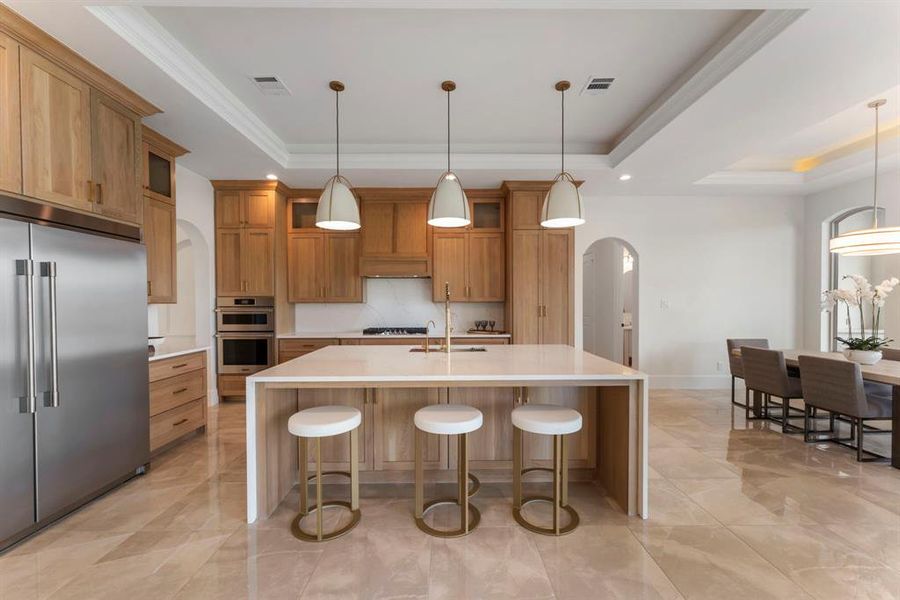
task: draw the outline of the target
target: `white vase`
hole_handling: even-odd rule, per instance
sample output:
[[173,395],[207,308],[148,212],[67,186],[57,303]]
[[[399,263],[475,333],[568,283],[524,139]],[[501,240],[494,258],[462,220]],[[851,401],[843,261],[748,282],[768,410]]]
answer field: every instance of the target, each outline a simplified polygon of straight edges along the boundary
[[879,362],[882,358],[882,351],[870,351],[858,350],[844,349],[843,354],[847,360],[865,365],[873,365]]

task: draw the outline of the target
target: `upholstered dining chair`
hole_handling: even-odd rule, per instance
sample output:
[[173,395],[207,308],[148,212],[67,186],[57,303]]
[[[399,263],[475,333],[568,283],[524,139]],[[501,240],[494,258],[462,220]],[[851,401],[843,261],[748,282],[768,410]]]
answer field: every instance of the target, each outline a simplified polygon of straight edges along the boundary
[[[791,399],[799,399],[803,397],[800,379],[789,375],[783,352],[744,345],[741,349],[741,357],[745,381],[748,389],[764,394],[764,416],[782,425],[782,433],[790,432],[799,433],[804,432],[801,428],[790,424]],[[781,413],[780,418],[775,418],[770,415],[769,408],[772,396],[778,397],[781,401]]]
[[734,351],[739,349],[744,346],[763,348],[769,348],[769,343],[767,339],[757,338],[749,338],[747,339],[726,339],[728,357],[731,377],[731,400],[732,404],[746,409],[749,404],[749,389],[745,389],[745,402],[742,404],[735,399],[735,389],[736,379],[744,379],[743,367],[740,356],[736,355]]
[[883,359],[886,360],[896,361],[900,361],[900,349],[896,348],[882,348]]
[[[799,360],[805,409],[804,418],[805,442],[830,441],[856,450],[858,462],[884,461],[888,459],[875,453],[864,450],[864,434],[873,432],[865,427],[865,421],[890,419],[892,415],[892,397],[882,392],[882,387],[865,387],[859,364],[844,360],[814,356],[800,355]],[[838,437],[832,426],[832,437],[823,438],[818,436],[819,432],[809,428],[812,407],[828,411],[832,414],[849,418],[851,426],[850,442],[856,439],[855,446]],[[890,430],[877,430],[881,433],[890,433]]]

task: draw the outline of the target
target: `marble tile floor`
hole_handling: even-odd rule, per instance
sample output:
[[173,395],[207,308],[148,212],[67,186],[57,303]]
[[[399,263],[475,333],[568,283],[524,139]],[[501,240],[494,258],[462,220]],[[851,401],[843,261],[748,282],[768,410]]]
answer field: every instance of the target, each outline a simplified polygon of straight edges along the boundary
[[[571,503],[581,514],[581,526],[569,536],[554,538],[532,534],[518,527],[511,518],[509,485],[489,484],[473,500],[483,514],[481,527],[465,539],[434,539],[418,531],[411,520],[411,485],[362,486],[362,523],[347,536],[325,544],[302,543],[291,536],[288,526],[298,503],[296,489],[271,518],[249,527],[245,522],[244,406],[230,403],[210,409],[210,430],[157,458],[148,474],[131,481],[0,556],[0,599],[31,599],[378,598],[549,598],[570,599],[623,598],[791,598],[900,598],[900,472],[884,464],[859,464],[850,450],[826,444],[805,445],[797,435],[782,435],[777,425],[744,421],[742,410],[732,411],[726,391],[652,391],[651,396],[651,519],[644,521],[626,516],[593,484],[572,484]],[[434,511],[433,523],[447,527],[457,519],[453,506]],[[536,505],[529,516],[539,521],[547,519],[549,511]],[[886,436],[869,436],[875,447],[886,452]],[[342,514],[328,511],[328,522],[339,522]]]

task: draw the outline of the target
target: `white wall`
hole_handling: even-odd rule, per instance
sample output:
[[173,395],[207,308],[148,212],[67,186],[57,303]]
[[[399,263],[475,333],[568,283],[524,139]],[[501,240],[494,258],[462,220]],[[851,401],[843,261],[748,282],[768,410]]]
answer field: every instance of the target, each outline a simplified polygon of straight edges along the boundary
[[[803,254],[804,262],[801,307],[803,330],[802,344],[804,348],[817,349],[828,347],[827,315],[822,314],[819,308],[821,293],[829,287],[828,275],[829,267],[827,244],[828,236],[828,225],[833,218],[853,208],[872,206],[873,177],[868,177],[808,196],[804,200]],[[885,224],[889,226],[900,226],[900,170],[893,169],[879,173],[879,205],[885,208]],[[893,346],[900,346],[900,292],[895,297],[891,298],[882,314],[882,321],[887,334],[899,341]],[[891,275],[900,277],[900,255],[872,257],[870,267],[873,277],[878,277],[878,282]]]
[[631,244],[639,256],[638,285],[640,292],[638,301],[640,369],[650,374],[652,387],[728,387],[726,337],[768,337],[775,347],[793,347],[800,340],[799,284],[803,199],[795,197],[584,197],[587,223],[576,229],[575,249],[576,263],[576,346],[582,347],[582,271],[580,258],[591,243],[605,237],[618,237]]
[[[315,333],[324,332],[357,332],[367,327],[413,326],[422,327],[429,320],[434,320],[438,332],[444,332],[444,303],[434,303],[432,299],[432,279],[396,279],[368,278],[363,283],[366,287],[366,302],[347,304],[297,304],[295,308],[295,329],[299,332]],[[451,317],[454,331],[459,334],[474,326],[474,320],[494,320],[496,330],[504,327],[504,303],[452,303]]]
[[207,372],[208,376],[208,398],[211,403],[217,402],[216,385],[215,326],[214,309],[215,304],[214,207],[214,192],[209,180],[180,165],[176,165],[176,228],[178,248],[178,302],[174,305],[150,305],[148,309],[149,330],[157,335],[172,336],[195,336],[199,345],[209,345]]

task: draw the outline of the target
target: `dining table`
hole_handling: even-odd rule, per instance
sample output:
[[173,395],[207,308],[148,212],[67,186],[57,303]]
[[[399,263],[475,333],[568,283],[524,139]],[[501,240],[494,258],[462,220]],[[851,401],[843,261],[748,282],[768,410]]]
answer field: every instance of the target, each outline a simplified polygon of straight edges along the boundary
[[[863,380],[892,385],[892,399],[891,466],[900,470],[900,361],[882,360],[872,365],[860,364]],[[787,366],[794,368],[799,368],[799,355],[807,355],[825,357],[840,360],[847,360],[842,353],[796,349],[782,349]],[[752,391],[750,409],[755,417],[761,417],[763,413],[763,396],[762,392]],[[740,349],[734,349],[734,354],[740,357]]]

